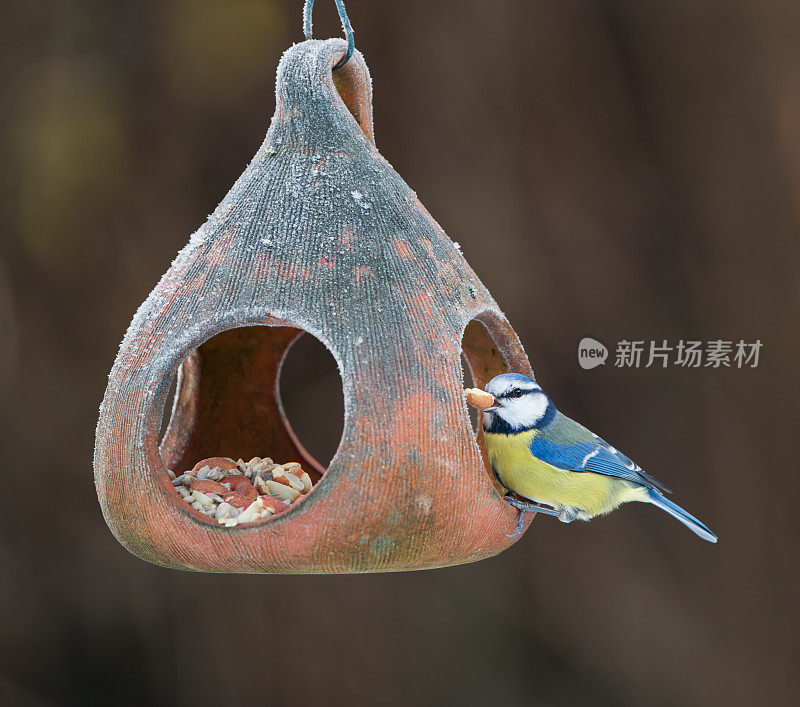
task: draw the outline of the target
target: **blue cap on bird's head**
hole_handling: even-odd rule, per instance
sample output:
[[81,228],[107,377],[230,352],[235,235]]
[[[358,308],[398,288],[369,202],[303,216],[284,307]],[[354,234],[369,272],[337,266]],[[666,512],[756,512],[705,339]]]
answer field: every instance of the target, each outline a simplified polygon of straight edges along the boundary
[[484,389],[494,397],[495,404],[484,411],[484,429],[511,432],[517,432],[535,428],[544,424],[554,415],[555,409],[551,401],[538,384],[527,376],[515,373],[507,373],[494,377]]

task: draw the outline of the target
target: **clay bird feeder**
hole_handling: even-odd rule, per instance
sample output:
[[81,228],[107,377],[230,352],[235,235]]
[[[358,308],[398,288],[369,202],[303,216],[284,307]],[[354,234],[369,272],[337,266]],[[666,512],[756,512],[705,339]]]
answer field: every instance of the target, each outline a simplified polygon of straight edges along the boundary
[[[487,558],[509,548],[518,513],[498,496],[464,400],[460,360],[463,349],[478,387],[505,370],[532,373],[521,344],[499,308],[456,247],[374,145],[369,69],[358,52],[340,69],[333,70],[347,46],[338,40],[300,42],[285,53],[277,70],[276,111],[265,140],[248,167],[209,219],[193,236],[133,318],[111,372],[98,423],[94,463],[97,491],[106,521],[121,543],[139,557],[162,566],[209,572],[272,573],[336,573],[411,570],[440,567]],[[190,469],[199,459],[222,456],[301,460],[317,485],[287,512],[262,521],[228,528],[187,505],[176,492],[166,470]],[[282,409],[277,385],[287,348],[302,334],[318,338],[336,358],[343,382],[345,416],[342,440],[327,470],[310,457],[292,431]],[[158,440],[169,389],[177,375],[177,392],[164,440]]]

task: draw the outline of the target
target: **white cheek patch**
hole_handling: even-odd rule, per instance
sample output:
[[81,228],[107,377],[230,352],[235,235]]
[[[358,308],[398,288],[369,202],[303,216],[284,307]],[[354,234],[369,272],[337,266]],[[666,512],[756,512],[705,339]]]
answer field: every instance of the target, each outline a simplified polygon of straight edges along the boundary
[[536,425],[545,415],[548,405],[548,400],[545,395],[533,393],[516,399],[504,399],[502,406],[497,412],[512,428],[530,428]]

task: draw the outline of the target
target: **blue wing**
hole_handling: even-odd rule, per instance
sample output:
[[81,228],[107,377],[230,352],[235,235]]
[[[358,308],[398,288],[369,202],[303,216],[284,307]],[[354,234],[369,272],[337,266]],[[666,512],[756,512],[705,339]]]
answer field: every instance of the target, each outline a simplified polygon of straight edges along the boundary
[[530,445],[531,454],[538,459],[559,469],[576,472],[590,472],[618,478],[650,488],[670,492],[666,488],[626,456],[581,425],[558,412],[552,423],[538,432]]

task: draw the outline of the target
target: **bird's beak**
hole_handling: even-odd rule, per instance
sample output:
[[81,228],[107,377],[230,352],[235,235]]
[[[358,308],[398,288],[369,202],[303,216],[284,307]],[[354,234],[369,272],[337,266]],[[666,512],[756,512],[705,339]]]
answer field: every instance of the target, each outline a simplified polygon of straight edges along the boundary
[[497,410],[502,406],[498,405],[495,405],[493,406],[485,409],[481,412],[492,412]]

